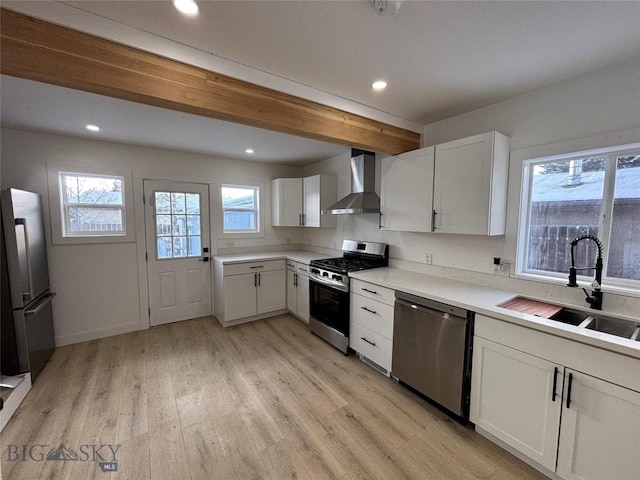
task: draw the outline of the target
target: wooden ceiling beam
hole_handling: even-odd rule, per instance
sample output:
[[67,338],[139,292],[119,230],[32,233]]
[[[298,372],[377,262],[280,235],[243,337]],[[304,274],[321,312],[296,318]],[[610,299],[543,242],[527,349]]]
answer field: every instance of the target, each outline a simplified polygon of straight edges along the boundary
[[383,153],[394,154],[420,148],[420,134],[321,104],[210,71],[1,8],[0,15],[0,73],[8,75],[212,118],[233,122],[327,142],[351,146]]

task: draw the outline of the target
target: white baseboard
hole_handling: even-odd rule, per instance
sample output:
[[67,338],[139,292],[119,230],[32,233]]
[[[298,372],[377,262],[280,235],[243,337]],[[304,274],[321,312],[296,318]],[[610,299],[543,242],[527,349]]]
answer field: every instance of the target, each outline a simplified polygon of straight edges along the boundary
[[119,325],[111,327],[66,335],[56,336],[55,341],[56,347],[78,343],[112,336],[139,330],[141,330],[140,322],[128,323],[130,324]]
[[278,310],[261,314],[229,321],[221,321],[216,317],[215,317],[218,321],[223,327],[228,327],[250,322],[262,319],[276,316],[281,315],[289,311],[286,309]]
[[539,464],[506,443],[480,427],[475,426],[475,431],[513,455],[552,480],[562,480],[558,475]]

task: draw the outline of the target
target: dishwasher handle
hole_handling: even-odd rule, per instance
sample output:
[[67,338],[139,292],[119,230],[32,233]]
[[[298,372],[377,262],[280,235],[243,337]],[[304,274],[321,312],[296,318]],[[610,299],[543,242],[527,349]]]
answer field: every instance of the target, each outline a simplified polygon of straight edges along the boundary
[[413,302],[409,300],[397,297],[396,300],[396,307],[405,308],[420,311],[435,316],[444,318],[459,319],[465,321],[467,320],[467,311],[458,307],[451,306],[432,301],[427,300],[427,306],[422,302]]

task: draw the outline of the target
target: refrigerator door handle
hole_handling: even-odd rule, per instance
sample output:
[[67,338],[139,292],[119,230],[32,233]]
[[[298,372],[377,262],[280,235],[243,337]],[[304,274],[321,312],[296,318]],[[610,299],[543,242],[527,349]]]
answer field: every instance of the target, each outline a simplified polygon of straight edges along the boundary
[[31,271],[29,263],[28,238],[27,227],[25,218],[15,218],[15,226],[16,240],[18,252],[20,271],[20,276],[22,295],[23,301],[27,301],[32,299],[32,284]]
[[25,316],[30,315],[34,315],[38,313],[49,303],[50,303],[53,297],[57,295],[55,294],[57,293],[51,292],[42,299],[34,308],[27,310],[23,311]]

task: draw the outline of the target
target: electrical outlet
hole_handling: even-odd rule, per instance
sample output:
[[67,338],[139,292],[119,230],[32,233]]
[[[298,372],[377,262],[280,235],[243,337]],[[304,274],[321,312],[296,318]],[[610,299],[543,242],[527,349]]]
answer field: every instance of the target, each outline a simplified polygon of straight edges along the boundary
[[510,276],[511,262],[501,261],[499,265],[495,266],[497,267],[496,274],[501,276],[508,277]]
[[225,242],[225,246],[228,247],[234,247],[234,241],[228,240]]
[[333,249],[337,249],[337,242],[338,241],[334,240],[332,242],[332,247]]
[[428,265],[432,265],[432,254],[430,253],[425,253],[424,259],[424,263]]

